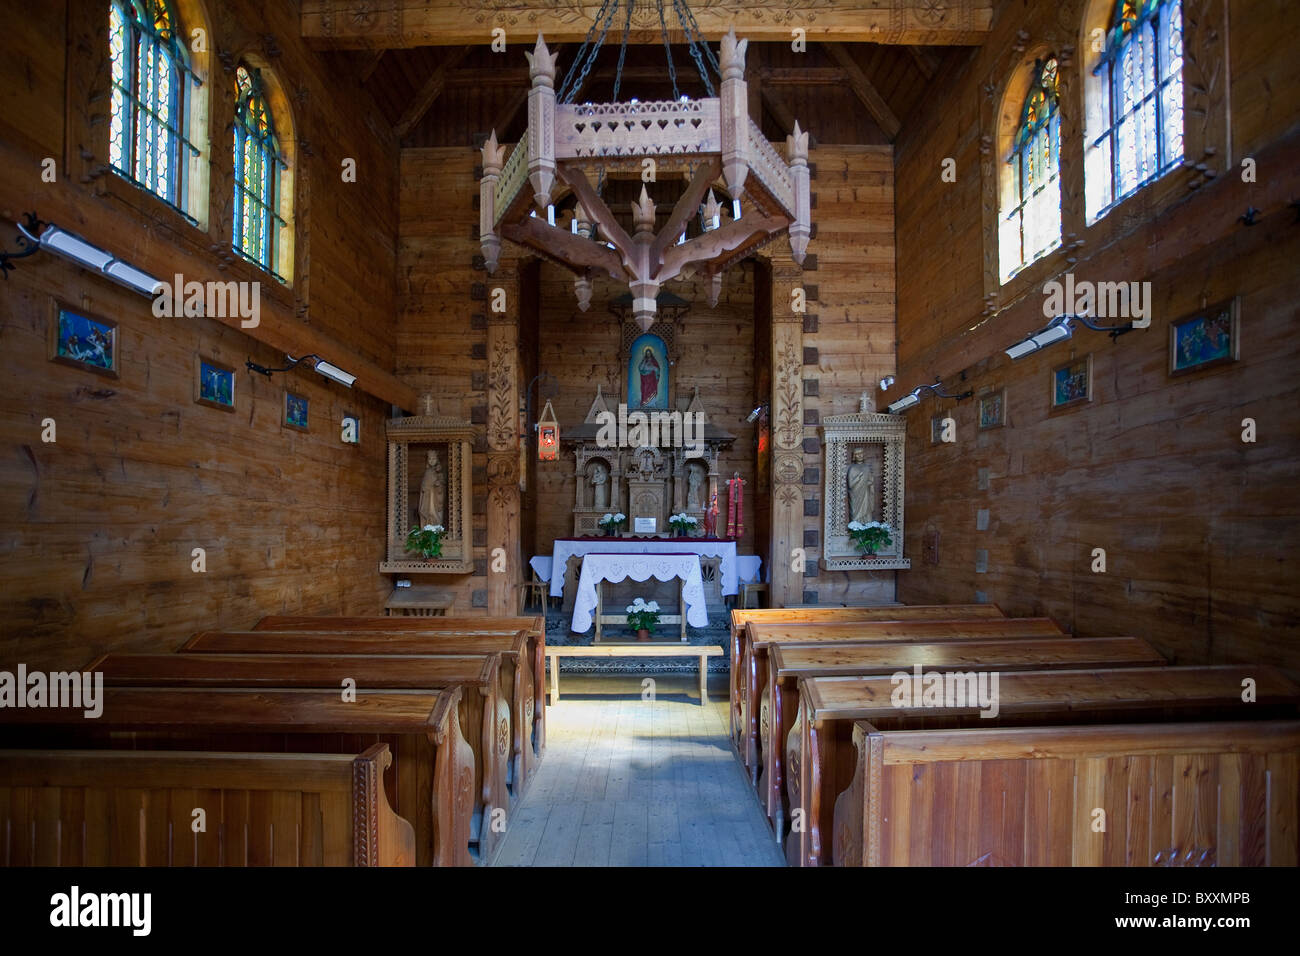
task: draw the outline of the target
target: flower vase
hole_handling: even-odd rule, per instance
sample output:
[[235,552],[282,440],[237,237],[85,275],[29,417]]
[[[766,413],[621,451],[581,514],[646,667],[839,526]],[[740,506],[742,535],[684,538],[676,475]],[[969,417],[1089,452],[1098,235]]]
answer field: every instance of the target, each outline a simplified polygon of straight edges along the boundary
[[645,642],[650,640],[650,631],[644,627],[636,631],[638,641]]

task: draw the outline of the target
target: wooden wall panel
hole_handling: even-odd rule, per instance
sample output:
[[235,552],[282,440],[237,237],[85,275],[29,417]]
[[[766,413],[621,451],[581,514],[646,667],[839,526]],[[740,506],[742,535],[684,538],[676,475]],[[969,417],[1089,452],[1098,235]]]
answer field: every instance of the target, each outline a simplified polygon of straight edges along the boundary
[[[1216,121],[1231,118],[1229,172],[1199,186],[1195,172],[1179,169],[1084,230],[1076,263],[1059,253],[1033,268],[1031,282],[1005,285],[998,315],[985,316],[979,169],[983,83],[1027,30],[1030,46],[1059,30],[1069,11],[1045,2],[1003,12],[988,43],[904,129],[898,144],[899,389],[909,389],[940,372],[963,389],[1007,389],[1008,426],[978,432],[974,404],[928,399],[908,415],[907,500],[912,571],[900,573],[900,599],[910,603],[988,599],[1012,614],[1047,614],[1081,635],[1132,633],[1148,639],[1179,663],[1258,661],[1300,667],[1300,599],[1294,577],[1300,519],[1290,478],[1300,446],[1294,371],[1300,351],[1294,337],[1300,282],[1293,267],[1300,245],[1286,201],[1296,192],[1296,86],[1276,82],[1294,72],[1295,17],[1283,3],[1231,3],[1230,100]],[[1112,341],[1080,328],[1072,339],[1014,364],[1000,351],[1043,322],[1042,282],[1069,270],[1079,279],[1152,282],[1153,326]],[[1241,361],[1172,378],[1167,372],[1169,323],[1234,294],[1241,297]],[[1090,404],[1052,413],[1048,405],[1050,369],[1056,364],[1092,353],[1094,397]],[[930,445],[930,419],[951,410],[958,425],[956,444]],[[938,566],[918,561],[925,534],[938,534]],[[1258,182],[1241,182],[1242,155],[1258,159]],[[939,181],[943,158],[956,158],[956,183]],[[1253,228],[1237,221],[1249,204],[1264,211]],[[1066,194],[1067,218],[1081,216],[1082,195]],[[1107,573],[1092,573],[1092,551],[1106,549]],[[1257,421],[1258,442],[1242,442],[1242,420]],[[975,571],[979,551],[987,552],[987,573]],[[988,510],[988,529],[975,530],[979,511]]]
[[[269,367],[283,365],[284,354],[213,318],[155,318],[147,300],[47,253],[22,260],[0,291],[0,363],[11,386],[0,398],[0,581],[0,657],[38,667],[74,667],[105,651],[171,650],[201,628],[248,626],[265,613],[377,613],[389,588],[377,572],[383,538],[385,404],[363,392],[342,389],[305,368],[266,379],[242,369],[245,358]],[[367,126],[368,95],[330,73],[321,56],[298,41],[294,9],[239,0],[208,5],[212,67],[212,216],[205,232],[106,171],[82,181],[81,128],[106,99],[83,102],[85,90],[106,86],[106,53],[68,41],[70,21],[89,36],[108,25],[103,4],[74,3],[32,5],[8,24],[0,44],[9,105],[0,121],[0,151],[12,173],[0,181],[0,221],[5,248],[12,248],[12,219],[28,209],[80,232],[144,268],[173,265],[195,279],[273,279],[229,258],[229,139],[226,65],[248,53],[269,62],[287,91],[294,112],[299,263],[292,288],[264,288],[263,327],[284,326],[295,341],[328,340],[344,368],[349,355],[392,378],[397,149],[389,131]],[[119,321],[120,377],[112,379],[47,361],[50,297]],[[234,414],[193,402],[195,355],[201,353],[238,368]],[[285,386],[309,397],[311,428],[305,435],[280,426]],[[343,445],[339,420],[346,411],[361,417],[361,446]],[[58,182],[40,183],[41,160],[56,158]],[[358,159],[358,182],[342,181],[342,158]],[[207,573],[191,572],[191,550],[206,548]],[[57,442],[42,442],[42,420],[56,420]]]

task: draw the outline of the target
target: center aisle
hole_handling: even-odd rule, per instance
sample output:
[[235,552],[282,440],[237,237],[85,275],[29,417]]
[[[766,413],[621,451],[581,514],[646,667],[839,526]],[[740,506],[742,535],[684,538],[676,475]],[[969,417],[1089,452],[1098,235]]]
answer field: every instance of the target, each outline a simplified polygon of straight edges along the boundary
[[707,707],[698,706],[693,675],[656,675],[656,700],[641,700],[641,675],[564,675],[564,698],[547,712],[547,754],[521,805],[511,815],[508,831],[491,865],[504,866],[781,866],[785,863],[728,742],[725,682],[714,678]]

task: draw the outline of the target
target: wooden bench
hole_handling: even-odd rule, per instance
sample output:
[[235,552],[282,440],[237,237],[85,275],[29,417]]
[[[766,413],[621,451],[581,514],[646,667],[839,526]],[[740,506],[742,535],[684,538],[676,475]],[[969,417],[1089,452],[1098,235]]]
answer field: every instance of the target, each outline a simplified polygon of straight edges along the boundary
[[759,623],[830,623],[850,621],[975,619],[985,617],[1004,617],[1002,610],[995,604],[970,604],[966,605],[946,605],[908,606],[896,605],[869,607],[807,607],[764,609],[733,609],[730,614],[730,646],[729,653],[731,724],[732,743],[743,755],[742,718],[742,704],[746,688],[743,678],[744,645],[747,624],[752,621]]
[[511,743],[509,703],[500,697],[500,654],[451,655],[443,657],[360,656],[319,656],[312,654],[232,654],[190,653],[182,654],[109,654],[92,661],[82,670],[102,673],[106,686],[214,688],[316,688],[341,694],[347,680],[357,698],[385,690],[408,689],[432,691],[461,686],[459,721],[476,760],[474,819],[491,821],[496,810],[510,811],[509,775]]
[[[516,788],[522,795],[540,758],[539,735],[544,738],[544,724],[536,719],[540,677],[535,677],[533,650],[534,645],[523,631],[480,631],[420,630],[403,627],[383,630],[350,630],[317,632],[300,629],[280,631],[219,631],[198,633],[180,649],[184,652],[321,654],[326,655],[426,655],[499,653],[501,657],[501,696],[510,703],[512,744],[510,779],[519,781]],[[407,619],[393,617],[392,622],[405,623]]]
[[[359,755],[75,750],[47,752],[0,750],[0,866],[414,866],[417,836],[411,824],[391,810],[382,776],[393,760],[386,744],[374,744]],[[195,809],[204,810],[204,829],[194,833]]]
[[[895,683],[888,677],[817,677],[800,680],[800,712],[786,743],[786,796],[792,820],[796,810],[802,809],[802,828],[792,826],[785,857],[793,865],[820,865],[831,861],[824,837],[833,833],[836,797],[852,786],[857,761],[852,739],[854,722],[867,721],[877,730],[951,730],[969,727],[1066,725],[1295,719],[1300,701],[1300,688],[1274,668],[1257,665],[1012,672],[1000,676],[997,718],[982,718],[977,707],[894,706]],[[1256,702],[1244,704],[1242,697],[1244,680],[1255,681]]]
[[475,768],[472,750],[461,732],[458,714],[460,686],[432,694],[413,692],[371,693],[348,704],[336,691],[292,690],[255,690],[105,687],[102,716],[87,720],[80,712],[47,708],[8,709],[0,729],[0,742],[5,748],[36,750],[56,749],[183,750],[332,754],[356,752],[375,743],[388,744],[394,758],[385,783],[395,811],[415,826],[417,865],[473,865],[477,842],[472,849]]
[[559,657],[681,657],[698,658],[700,706],[707,704],[707,658],[723,656],[723,649],[716,645],[686,645],[648,642],[632,644],[570,645],[551,645],[545,650],[550,659],[551,679],[551,704],[557,703],[560,699],[559,682]]
[[534,722],[531,734],[537,758],[541,758],[545,750],[544,662],[545,624],[543,615],[522,615],[518,616],[446,616],[435,618],[371,617],[343,616],[327,617],[265,616],[255,626],[255,630],[345,631],[349,630],[412,631],[454,631],[462,633],[495,634],[525,632],[529,643],[528,672],[530,686],[534,687],[534,695],[528,709]]
[[767,623],[751,621],[745,625],[744,656],[741,665],[745,688],[741,715],[743,734],[741,756],[751,776],[751,783],[757,788],[763,759],[760,729],[762,694],[768,680],[768,648],[772,643],[895,642],[960,641],[990,639],[1024,639],[1068,636],[1049,618],[985,618],[964,620],[891,620],[814,623]]
[[1166,659],[1146,641],[1132,637],[1078,638],[1058,638],[962,641],[937,643],[906,643],[775,644],[769,650],[769,681],[764,693],[760,731],[764,760],[758,791],[780,844],[784,835],[784,745],[798,713],[798,680],[812,677],[844,675],[892,675],[899,672],[911,674],[918,665],[924,671],[1001,671],[1164,666]]
[[[853,784],[836,806],[833,855],[837,865],[894,866],[1296,866],[1300,859],[1300,820],[1296,780],[1300,779],[1300,721],[1235,722],[943,730],[879,731],[867,722],[855,722],[853,740],[858,757]],[[1103,818],[1104,833],[1094,827]]]

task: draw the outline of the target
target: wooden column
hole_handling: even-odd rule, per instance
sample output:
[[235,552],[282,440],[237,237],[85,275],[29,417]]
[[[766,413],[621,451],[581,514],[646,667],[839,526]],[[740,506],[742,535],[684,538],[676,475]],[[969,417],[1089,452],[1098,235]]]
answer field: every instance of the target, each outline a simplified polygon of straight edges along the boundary
[[[522,582],[520,535],[518,346],[519,330],[520,294],[517,269],[500,268],[488,283],[487,476],[487,613],[493,617],[518,614],[517,583]],[[505,310],[500,312],[493,311],[498,288],[505,291]],[[499,549],[503,549],[505,561],[503,566]]]
[[803,433],[802,382],[803,356],[802,343],[803,313],[794,311],[796,290],[802,288],[802,271],[788,256],[772,260],[771,331],[772,392],[769,418],[772,436],[770,555],[771,567],[770,606],[779,607],[802,602],[803,572],[794,568],[794,549],[802,547],[803,497],[801,482],[803,473],[802,442]]

